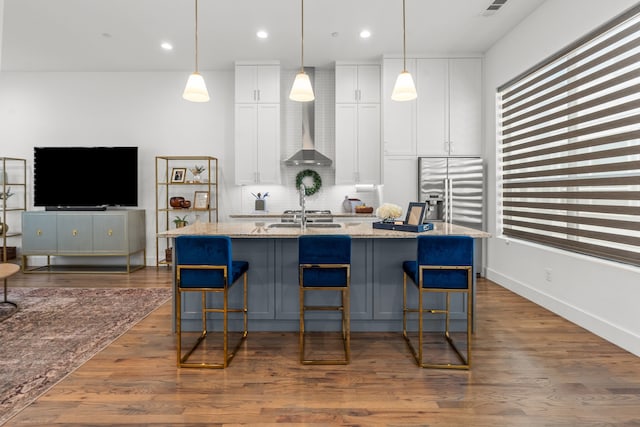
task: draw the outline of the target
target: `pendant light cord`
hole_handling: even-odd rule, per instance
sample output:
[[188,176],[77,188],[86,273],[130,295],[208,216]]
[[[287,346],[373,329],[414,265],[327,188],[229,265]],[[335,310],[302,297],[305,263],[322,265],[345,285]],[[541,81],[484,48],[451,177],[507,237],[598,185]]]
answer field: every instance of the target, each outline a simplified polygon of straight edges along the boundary
[[301,72],[304,72],[304,0],[301,0]]
[[198,64],[199,66],[198,59],[198,0],[195,0],[195,73],[198,73]]
[[405,13],[405,0],[403,0],[403,72],[406,72],[406,32]]

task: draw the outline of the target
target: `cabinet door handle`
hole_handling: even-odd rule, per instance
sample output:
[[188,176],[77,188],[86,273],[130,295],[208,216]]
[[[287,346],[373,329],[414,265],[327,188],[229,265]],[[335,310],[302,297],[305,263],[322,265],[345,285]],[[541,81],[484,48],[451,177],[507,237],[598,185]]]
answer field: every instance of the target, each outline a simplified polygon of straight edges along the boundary
[[73,236],[77,236],[78,234],[78,232],[75,228],[73,231],[72,229],[72,234]]
[[255,92],[257,92],[257,101],[260,101],[260,91],[259,89]]
[[36,232],[36,233],[38,236],[42,235],[42,230],[38,229]]
[[112,236],[113,234],[113,230],[111,229],[109,229],[107,233],[109,235],[107,236]]

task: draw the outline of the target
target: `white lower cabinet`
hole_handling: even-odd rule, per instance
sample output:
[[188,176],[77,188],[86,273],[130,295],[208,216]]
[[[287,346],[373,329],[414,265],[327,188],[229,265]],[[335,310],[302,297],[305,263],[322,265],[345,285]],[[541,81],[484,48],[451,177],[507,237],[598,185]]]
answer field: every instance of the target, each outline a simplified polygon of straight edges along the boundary
[[380,172],[381,168],[380,159],[380,104],[336,104],[336,118],[335,122],[336,144],[335,174],[336,184],[379,184],[381,179]]

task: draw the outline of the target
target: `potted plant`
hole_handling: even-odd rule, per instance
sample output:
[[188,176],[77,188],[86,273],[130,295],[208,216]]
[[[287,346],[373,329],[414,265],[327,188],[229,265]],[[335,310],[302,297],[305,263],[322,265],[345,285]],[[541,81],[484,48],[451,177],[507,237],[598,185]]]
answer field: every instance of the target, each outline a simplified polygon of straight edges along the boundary
[[186,215],[182,217],[182,218],[178,216],[177,215],[173,221],[176,227],[177,228],[181,228],[187,225],[188,223],[187,219],[187,215]]
[[195,165],[194,167],[190,169],[193,175],[193,180],[196,184],[197,183],[201,182],[202,180],[201,174],[206,170],[205,166],[201,165]]

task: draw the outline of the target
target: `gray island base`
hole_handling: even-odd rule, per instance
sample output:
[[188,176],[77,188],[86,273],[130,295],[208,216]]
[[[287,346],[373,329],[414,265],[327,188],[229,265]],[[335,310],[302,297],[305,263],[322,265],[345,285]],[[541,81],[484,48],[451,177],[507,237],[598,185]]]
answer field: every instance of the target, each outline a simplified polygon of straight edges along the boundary
[[[302,234],[348,234],[352,236],[351,286],[351,330],[355,332],[376,331],[402,331],[402,261],[416,258],[417,244],[416,237],[421,234],[444,235],[464,235],[473,237],[478,245],[478,239],[489,238],[489,233],[473,229],[444,223],[435,223],[433,230],[421,233],[374,229],[370,222],[343,222],[331,228],[312,227],[302,230],[298,227],[283,227],[265,222],[235,222],[231,223],[196,223],[186,227],[161,233],[159,237],[175,237],[179,235],[229,235],[232,239],[234,259],[249,261],[249,331],[297,331],[299,327],[298,250],[297,237]],[[187,295],[181,307],[184,330],[198,330],[200,319],[200,299],[199,295]],[[452,298],[452,328],[460,330],[464,329],[467,301],[460,295]],[[322,313],[323,319],[314,321],[310,312],[308,325],[311,331],[336,330],[339,326],[339,314],[332,320],[327,320],[326,313]],[[425,323],[425,328],[436,330],[442,326],[443,318],[433,314]],[[313,303],[335,303],[332,295],[311,295]],[[429,304],[430,308],[444,308],[445,296],[438,294]],[[240,321],[233,320],[229,323],[235,329],[240,328]],[[417,292],[410,287],[408,298],[417,297]],[[231,298],[239,298],[241,293],[231,290]]]

